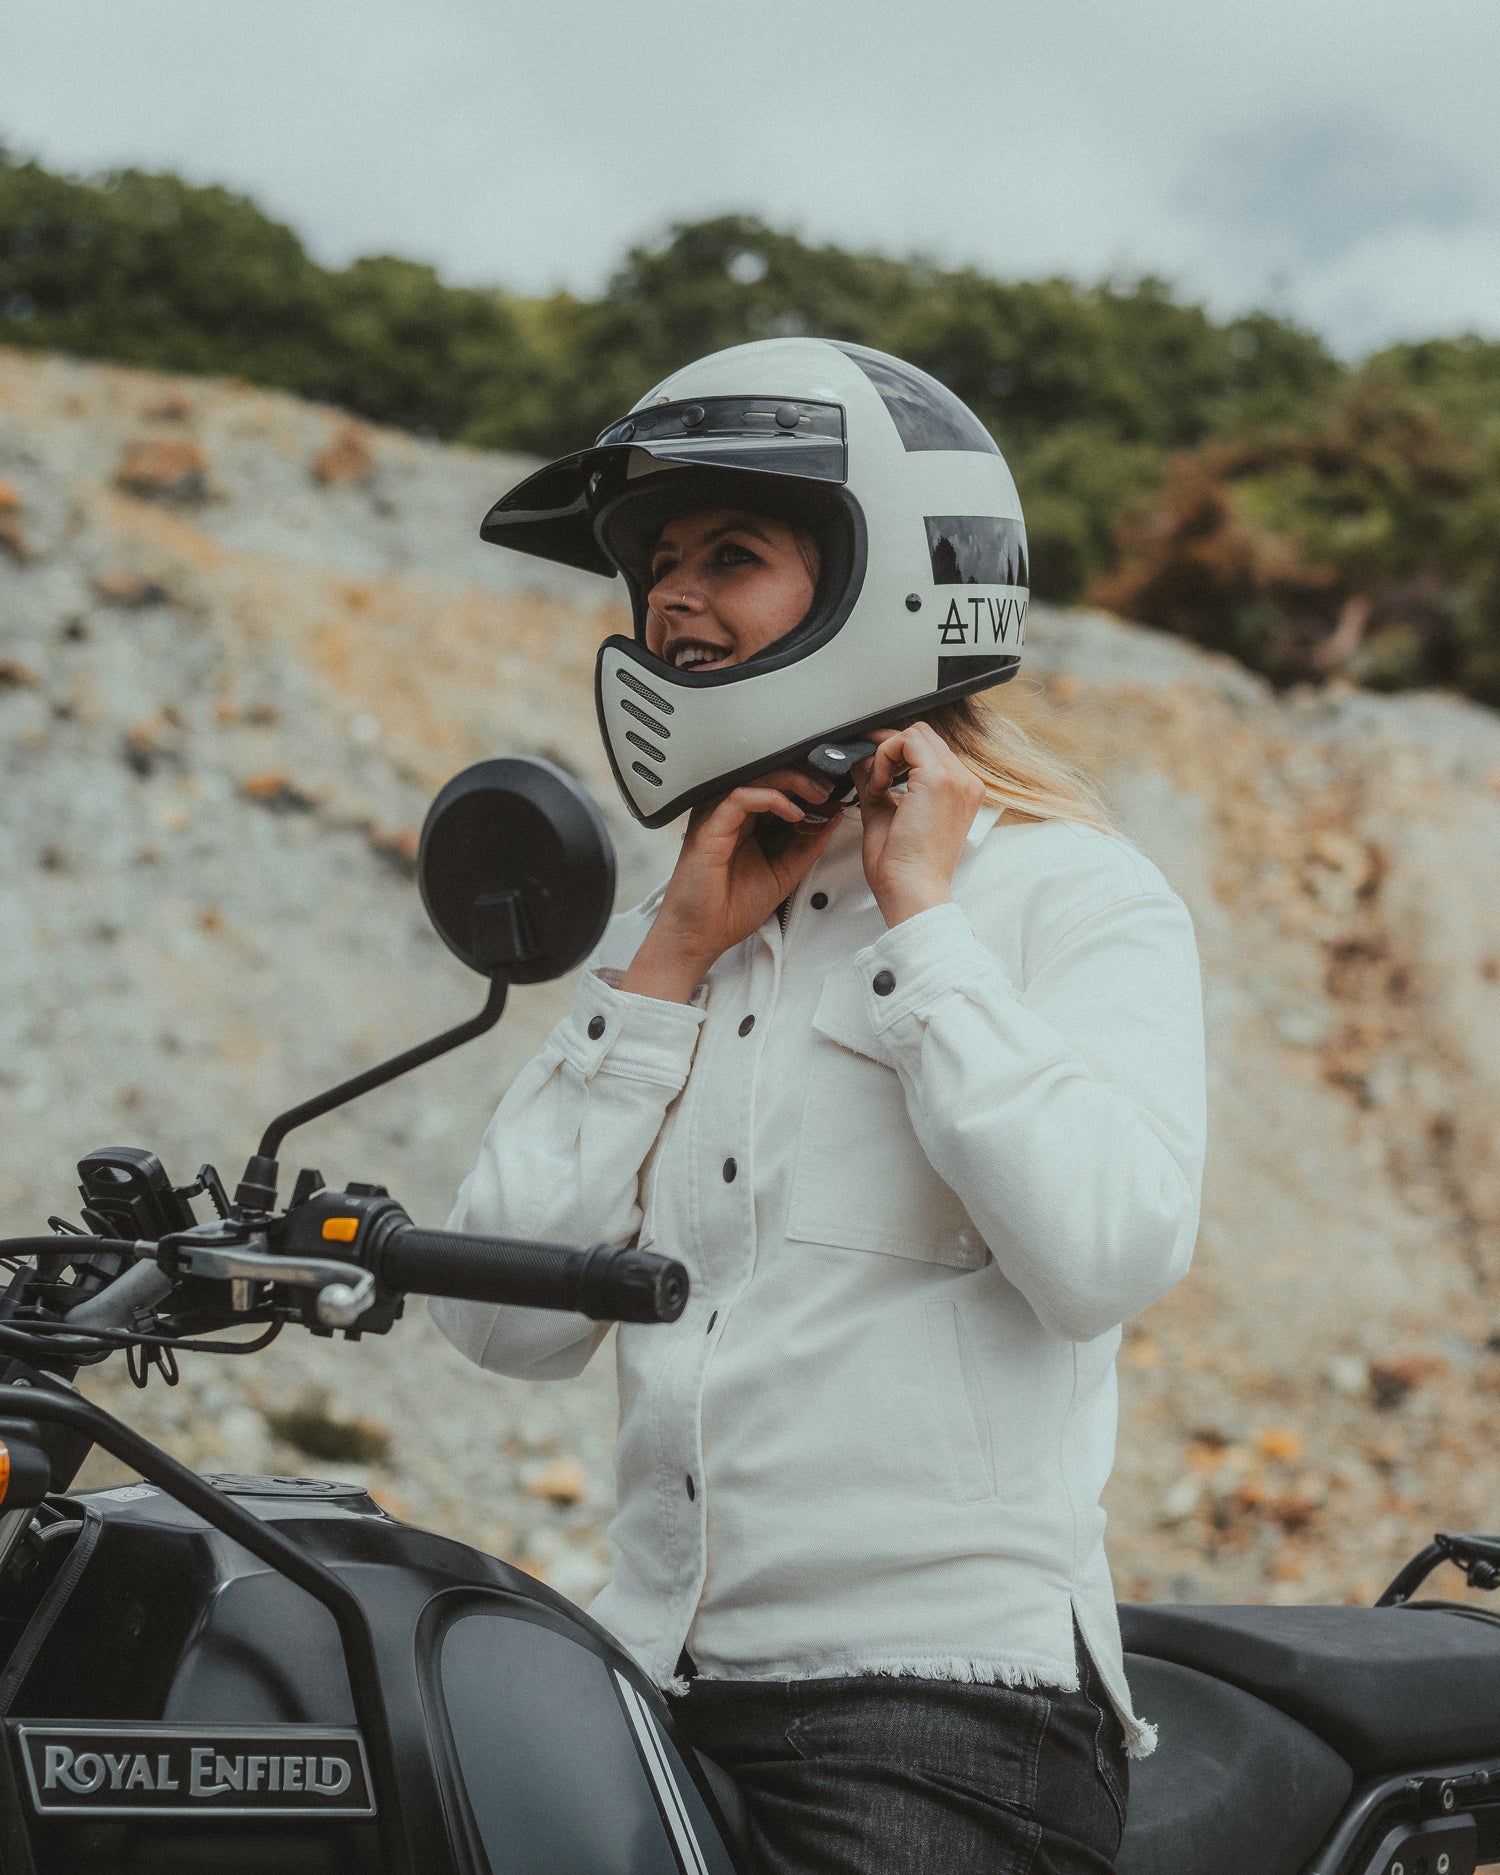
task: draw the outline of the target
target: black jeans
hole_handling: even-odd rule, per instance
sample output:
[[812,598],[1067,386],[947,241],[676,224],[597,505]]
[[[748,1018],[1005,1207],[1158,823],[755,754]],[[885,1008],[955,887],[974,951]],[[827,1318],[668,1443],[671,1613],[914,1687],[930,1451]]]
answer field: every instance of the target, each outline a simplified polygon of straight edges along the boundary
[[691,1741],[731,1773],[746,1802],[753,1875],[1108,1875],[1123,1831],[1129,1782],[1123,1732],[1082,1647],[1078,1692],[869,1675],[771,1682],[696,1679],[672,1707]]

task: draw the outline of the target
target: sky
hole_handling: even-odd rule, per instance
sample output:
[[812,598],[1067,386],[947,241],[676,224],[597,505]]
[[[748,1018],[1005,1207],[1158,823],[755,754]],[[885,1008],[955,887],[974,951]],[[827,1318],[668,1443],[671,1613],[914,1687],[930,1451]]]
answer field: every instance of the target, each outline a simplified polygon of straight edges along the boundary
[[737,210],[821,240],[1025,278],[1059,271],[1086,280],[1153,272],[1221,314],[1258,305],[1305,321],[1350,357],[1397,338],[1474,329],[1500,337],[1500,6],[1486,0],[898,0],[269,0],[0,0],[0,141],[77,174],[135,164],[241,189],[291,225],[326,264],[387,251],[431,262],[451,281],[595,293],[630,245],[658,237],[672,221]]

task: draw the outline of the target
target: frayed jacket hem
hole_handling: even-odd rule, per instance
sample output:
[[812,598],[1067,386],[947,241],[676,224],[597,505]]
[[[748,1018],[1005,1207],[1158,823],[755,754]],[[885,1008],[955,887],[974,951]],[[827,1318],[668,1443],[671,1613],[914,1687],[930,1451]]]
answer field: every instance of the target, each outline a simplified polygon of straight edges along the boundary
[[1124,1727],[1127,1757],[1133,1761],[1145,1759],[1155,1752],[1158,1742],[1158,1729],[1155,1724],[1133,1719],[1121,1720]]
[[[1075,1692],[1080,1684],[1076,1665],[1038,1656],[1012,1656],[1001,1659],[979,1659],[948,1655],[876,1656],[850,1655],[826,1660],[815,1666],[792,1661],[759,1663],[753,1672],[726,1674],[705,1673],[702,1677],[711,1680],[801,1680],[866,1675],[1026,1687],[1049,1687]],[[659,1682],[662,1691],[669,1694],[685,1692],[692,1683],[678,1676]]]
[[[818,1679],[864,1675],[1077,1691],[1080,1683],[1076,1664],[1029,1656],[988,1659],[935,1655],[866,1657],[850,1655],[812,1666],[787,1661],[762,1663],[754,1672],[738,1674],[705,1674],[700,1677],[710,1681],[752,1681]],[[1121,1712],[1127,1756],[1133,1761],[1152,1756],[1158,1745],[1157,1726]],[[694,1681],[676,1674],[658,1681],[659,1689],[670,1698],[687,1693]]]

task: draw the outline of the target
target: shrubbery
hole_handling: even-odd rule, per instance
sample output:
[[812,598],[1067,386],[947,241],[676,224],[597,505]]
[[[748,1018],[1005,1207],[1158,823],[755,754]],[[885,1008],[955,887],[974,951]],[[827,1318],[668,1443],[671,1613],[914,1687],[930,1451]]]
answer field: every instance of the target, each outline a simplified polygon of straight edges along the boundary
[[1469,338],[1399,346],[1353,369],[1340,365],[1314,336],[1266,313],[1218,322],[1153,279],[1085,288],[1062,279],[1023,283],[808,243],[743,216],[678,226],[657,246],[633,250],[597,300],[562,294],[539,300],[445,285],[430,268],[385,256],[329,270],[311,260],[294,234],[239,195],[131,171],[90,183],[0,156],[0,339],[168,369],[225,373],[334,402],[371,419],[484,446],[552,452],[583,443],[683,360],[748,339],[810,330],[902,354],[942,378],[972,405],[1003,445],[1026,499],[1035,591],[1058,600],[1088,596],[1232,653],[1281,684],[1343,672],[1380,686],[1443,683],[1500,704],[1500,345]]

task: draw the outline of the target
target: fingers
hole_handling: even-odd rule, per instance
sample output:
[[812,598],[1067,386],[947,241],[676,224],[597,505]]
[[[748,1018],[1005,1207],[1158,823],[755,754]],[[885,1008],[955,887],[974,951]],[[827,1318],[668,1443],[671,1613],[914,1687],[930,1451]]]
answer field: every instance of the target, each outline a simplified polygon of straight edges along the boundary
[[877,747],[874,754],[855,766],[852,772],[862,805],[884,802],[893,784],[905,777],[912,765],[906,754],[906,746],[912,730],[876,729],[868,732],[869,738],[877,742]]
[[703,817],[701,824],[724,832],[739,827],[751,816],[769,812],[786,821],[799,821],[807,809],[821,809],[833,792],[832,782],[790,769],[783,769],[734,790],[709,808],[697,810]]
[[711,837],[732,837],[738,835],[746,824],[764,813],[794,824],[799,823],[806,817],[806,809],[778,788],[758,785],[738,788],[725,797],[707,814],[698,831]]
[[827,801],[834,791],[833,781],[796,769],[786,768],[758,778],[754,786],[776,788],[809,805],[819,805]]
[[968,781],[973,773],[934,728],[926,722],[916,722],[900,732],[870,732],[880,741],[871,763],[871,770],[878,786],[887,788],[906,776],[913,779],[920,775],[924,780]]
[[893,789],[905,782],[908,798],[914,791],[932,800],[951,797],[972,811],[984,800],[984,785],[929,723],[917,722],[902,730],[870,730],[869,737],[877,742],[875,754],[853,770],[862,806],[866,811],[893,813],[902,797],[891,794]]
[[829,821],[815,823],[810,820],[799,825],[790,841],[767,859],[776,881],[779,895],[785,897],[803,880],[821,855],[842,815],[840,809]]

